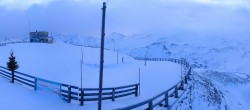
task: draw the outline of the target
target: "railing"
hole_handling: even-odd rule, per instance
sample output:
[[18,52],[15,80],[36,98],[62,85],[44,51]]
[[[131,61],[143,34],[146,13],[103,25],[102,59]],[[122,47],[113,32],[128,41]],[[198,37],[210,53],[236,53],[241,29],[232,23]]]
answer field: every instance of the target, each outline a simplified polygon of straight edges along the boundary
[[[61,96],[63,96],[63,100],[64,99],[69,102],[71,102],[71,100],[75,100],[80,101],[80,105],[84,105],[84,102],[91,101],[98,101],[98,94],[99,88],[78,88],[78,87],[65,84],[62,84],[61,91]],[[116,98],[125,97],[125,96],[134,95],[137,97],[138,96],[138,92],[139,84],[134,84],[132,85],[123,86],[119,87],[105,88],[101,89],[103,90],[102,95],[103,95],[102,100],[110,100],[115,101]]]
[[[191,70],[191,68],[189,64],[184,60],[175,59],[157,58],[135,58],[136,60],[155,61],[169,61],[177,63],[183,65],[188,68],[188,70],[183,78],[178,83],[167,90],[150,99],[147,100],[124,108],[120,108],[117,110],[123,110],[134,109],[143,106],[147,105],[146,109],[149,110],[153,110],[153,108],[163,103],[164,102],[163,106],[168,107],[169,105],[169,98],[172,97],[178,98],[178,90],[184,90],[184,85],[187,84]],[[79,88],[79,87],[61,83],[45,80],[49,83],[53,82],[60,86],[60,91],[59,95],[64,99],[69,102],[72,100],[80,101],[80,105],[84,105],[84,102],[89,101],[97,101],[98,99],[98,88]],[[103,91],[102,96],[103,94],[102,100],[110,100],[115,101],[116,98],[118,98],[127,96],[132,95],[138,96],[138,89],[140,85],[141,84],[134,84],[132,85],[109,88],[103,88]],[[22,84],[30,87],[34,89],[35,91],[37,88],[37,80],[41,79],[30,75],[29,75],[16,71],[15,70],[14,79],[14,80]],[[12,75],[8,69],[4,67],[0,66],[0,75],[10,80]]]
[[74,100],[78,100],[79,99],[78,96],[79,92],[78,94],[78,87],[76,86],[69,85],[65,84],[61,84],[61,89],[60,94],[63,98],[64,99],[70,103],[72,99]]
[[[153,108],[159,105],[164,105],[164,107],[169,107],[169,98],[172,97],[177,98],[179,97],[178,92],[178,90],[184,90],[185,86],[184,85],[188,83],[188,79],[190,79],[189,75],[191,74],[191,67],[189,67],[189,64],[184,60],[173,59],[159,58],[134,58],[137,60],[154,61],[169,61],[177,63],[186,66],[184,67],[188,67],[188,70],[183,78],[176,84],[167,90],[157,95],[152,98],[142,102],[129,106],[123,108],[119,108],[115,110],[129,110],[138,108],[148,110],[153,110]],[[146,106],[148,107],[145,107]],[[142,108],[143,107],[145,108]]]
[[164,58],[148,58],[134,57],[135,60],[151,61],[168,61],[180,64],[184,65],[185,67],[189,67],[190,66],[188,62],[187,63],[185,59],[180,60],[182,59],[178,59]]
[[25,41],[10,41],[8,42],[0,42],[0,46],[5,46],[9,44],[13,44],[22,43],[28,43]]
[[[15,71],[14,74],[14,81],[16,81],[22,84],[30,87],[34,89],[35,91],[36,89],[36,84],[37,78],[33,76],[28,75],[17,71]],[[0,66],[0,74],[4,77],[8,79],[11,79],[12,75],[11,73],[7,68]]]
[[[99,88],[79,88],[79,87],[66,84],[60,83],[39,78],[29,75],[16,71],[15,72],[14,77],[14,81],[16,81],[24,85],[31,87],[35,90],[42,88],[46,88],[50,90],[52,92],[59,95],[65,100],[70,103],[72,99],[80,102],[80,105],[82,105],[87,101],[98,101],[98,92]],[[102,88],[103,90],[102,96],[103,94],[102,100],[110,100],[115,101],[116,98],[119,98],[131,95],[135,95],[137,98],[138,94],[138,89],[140,84],[135,84],[131,85],[117,87],[107,88]],[[11,73],[7,68],[0,66],[0,75],[10,80],[12,75]]]

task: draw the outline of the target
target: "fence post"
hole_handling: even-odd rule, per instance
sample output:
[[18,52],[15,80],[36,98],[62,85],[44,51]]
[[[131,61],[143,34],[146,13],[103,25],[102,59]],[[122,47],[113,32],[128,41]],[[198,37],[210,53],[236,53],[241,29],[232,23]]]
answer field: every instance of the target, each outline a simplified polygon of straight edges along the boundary
[[135,95],[137,98],[138,94],[138,84],[136,84],[135,89]]
[[178,98],[178,89],[176,84],[175,89],[175,98]]
[[182,78],[181,83],[181,85],[180,90],[184,90],[184,82]]
[[183,91],[185,87],[185,83],[183,78],[182,80],[182,89]]
[[81,87],[80,92],[80,106],[83,106],[84,105],[83,101],[84,103],[84,91]]
[[187,76],[184,77],[185,81],[185,84],[187,84]]
[[37,90],[37,78],[35,78],[34,83],[34,90]]
[[149,103],[147,110],[153,110],[153,102],[152,99]]
[[15,74],[14,76],[14,71],[11,71],[11,83],[14,83],[15,77],[14,79]]
[[165,103],[164,107],[168,107],[169,105],[168,104],[168,100],[169,96],[168,95],[168,90],[165,94]]
[[71,100],[71,86],[68,86],[68,101],[70,104]]
[[189,77],[190,74],[190,71],[188,69],[187,78],[188,79],[190,79],[190,75]]
[[115,88],[112,88],[112,101],[115,101]]

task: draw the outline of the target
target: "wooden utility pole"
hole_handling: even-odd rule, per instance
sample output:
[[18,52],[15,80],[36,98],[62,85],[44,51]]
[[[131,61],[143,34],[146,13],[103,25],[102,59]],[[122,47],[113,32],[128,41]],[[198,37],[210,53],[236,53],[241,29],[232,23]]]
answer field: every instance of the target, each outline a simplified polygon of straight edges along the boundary
[[100,61],[100,69],[99,84],[99,89],[98,104],[98,110],[101,110],[102,108],[102,94],[103,78],[103,71],[104,55],[104,45],[105,29],[105,22],[106,6],[106,2],[103,2],[102,15],[102,23],[101,38],[101,46]]

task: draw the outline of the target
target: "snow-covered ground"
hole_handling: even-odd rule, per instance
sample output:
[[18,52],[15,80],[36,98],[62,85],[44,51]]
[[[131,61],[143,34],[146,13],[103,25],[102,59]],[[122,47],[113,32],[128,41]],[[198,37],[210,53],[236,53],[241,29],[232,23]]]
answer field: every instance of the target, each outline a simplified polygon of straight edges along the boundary
[[[144,66],[144,62],[135,61],[132,57],[169,58],[186,58],[189,63],[193,66],[194,70],[190,84],[191,86],[181,98],[178,103],[173,106],[172,109],[191,109],[198,110],[202,109],[207,110],[224,109],[231,110],[235,110],[239,109],[246,110],[250,109],[249,98],[250,94],[249,89],[250,68],[248,64],[250,61],[250,46],[247,39],[235,39],[219,37],[217,36],[213,38],[199,37],[192,35],[179,34],[175,35],[159,35],[147,34],[127,36],[118,33],[114,33],[107,37],[106,36],[105,46],[107,55],[105,61],[105,73],[108,76],[115,76],[113,77],[104,77],[104,81],[112,81],[110,82],[105,82],[104,86],[108,87],[113,86],[119,86],[125,84],[138,83],[138,68],[141,67],[142,80],[145,84],[145,86],[142,85],[142,91],[148,91],[137,98],[133,97],[123,98],[115,102],[104,101],[104,108],[109,109],[107,106],[112,106],[115,108],[133,104],[139,102],[156,94],[160,91],[166,89],[179,78],[180,69],[179,65],[163,62],[147,62],[147,66]],[[55,40],[56,44],[33,44],[26,50],[23,48],[27,48],[27,44],[9,45],[5,47],[0,47],[2,55],[0,64],[4,66],[10,51],[13,47],[17,58],[22,66],[19,70],[20,71],[40,77],[60,82],[63,82],[79,86],[80,66],[81,53],[80,52],[80,47],[60,43],[61,41],[68,44],[72,44],[88,46],[83,48],[83,79],[84,77],[83,85],[86,87],[97,87],[99,56],[99,43],[98,38],[87,37],[75,35],[68,36],[66,35],[56,35]],[[96,103],[91,103],[87,106],[95,108],[96,107]],[[46,62],[39,64],[34,64],[30,62],[33,61]],[[120,64],[116,64],[117,51],[119,52],[118,59]],[[41,57],[46,56],[46,60],[37,58],[37,56]],[[33,59],[29,62],[24,62],[24,59]],[[51,54],[44,54],[40,49]],[[124,58],[124,63],[120,63],[123,56]],[[53,76],[48,78],[47,73]],[[50,69],[53,67],[52,66],[60,69]],[[152,88],[153,88],[159,91],[153,91]],[[34,69],[30,67],[40,67]],[[168,72],[160,73],[163,71],[170,71]],[[127,73],[122,75],[117,73]],[[63,80],[66,76],[68,80]],[[57,63],[52,60],[54,60],[61,63]],[[29,50],[35,51],[31,53]],[[62,72],[65,76],[61,76]],[[152,81],[148,79],[152,77]],[[168,85],[164,85],[164,81]],[[162,85],[158,87],[157,84]]]
[[0,109],[3,110],[78,110],[82,109],[80,106],[69,104],[65,101],[64,100],[60,100],[59,98],[49,94],[46,94],[42,92],[36,92],[32,90],[25,88],[24,87],[17,84],[13,84],[1,77],[0,78],[1,93],[0,95],[1,99],[0,102],[1,104]]
[[[110,50],[105,50],[104,71],[104,87],[114,87],[127,85],[139,83],[139,69],[140,67],[141,79],[141,93],[139,97],[130,96],[118,99],[114,102],[110,101],[104,101],[104,109],[112,109],[126,106],[143,101],[152,97],[176,84],[180,79],[180,73],[181,67],[177,64],[169,62],[147,62],[147,66],[143,65],[146,63],[143,61],[136,61],[131,57],[121,53],[118,53],[118,65],[117,62],[117,52]],[[73,45],[58,42],[54,44],[33,43],[29,43],[9,44],[5,46],[0,47],[1,54],[0,61],[2,61],[0,65],[5,66],[7,61],[10,51],[14,51],[14,54],[18,63],[20,67],[18,71],[41,78],[63,83],[74,85],[80,87],[80,73],[81,51],[81,47]],[[83,88],[98,88],[99,68],[99,55],[100,49],[91,47],[83,47]],[[96,109],[97,105],[97,102],[90,102],[83,105],[82,109]],[[25,89],[19,97],[25,97],[32,98],[32,95],[29,96],[28,93],[32,92],[34,94],[43,94],[41,93],[35,93],[35,91],[29,90],[31,92],[25,93]],[[60,98],[57,96],[52,96],[58,98],[59,102],[55,102],[53,105],[51,101],[49,101],[52,109],[59,107],[57,103],[62,103]],[[60,108],[63,109],[68,110],[68,107],[73,106],[73,108],[80,109],[81,108],[77,107],[79,102],[73,102],[73,104],[69,104],[64,108]],[[24,103],[28,103],[33,100],[24,100],[20,105],[22,109],[30,109],[26,106],[21,106],[23,102]],[[36,105],[42,102],[40,102],[33,105],[42,106],[47,104],[47,101],[43,101],[44,104]],[[1,86],[9,86],[5,83],[1,83]],[[13,98],[12,97],[9,101],[6,94],[6,100],[10,102]],[[46,93],[43,99],[45,100],[46,95],[50,95]],[[17,89],[12,91],[18,91]],[[57,101],[54,98],[53,101]],[[6,107],[4,105],[3,109]]]

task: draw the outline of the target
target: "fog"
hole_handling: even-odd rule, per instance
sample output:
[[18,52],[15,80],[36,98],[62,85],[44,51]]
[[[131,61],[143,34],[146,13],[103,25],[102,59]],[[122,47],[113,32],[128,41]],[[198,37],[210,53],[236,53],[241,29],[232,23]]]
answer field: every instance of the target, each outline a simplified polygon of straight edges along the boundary
[[[127,35],[151,33],[177,35],[181,35],[186,36],[195,35],[198,37],[225,37],[241,39],[242,38],[247,39],[250,34],[249,27],[250,29],[250,21],[249,2],[246,0],[181,0],[108,0],[107,3],[106,34],[108,35],[113,32],[118,32]],[[101,18],[101,9],[103,0],[0,0],[0,37],[28,37],[29,28],[32,31],[46,31],[57,34],[75,34],[91,36],[100,36]]]

